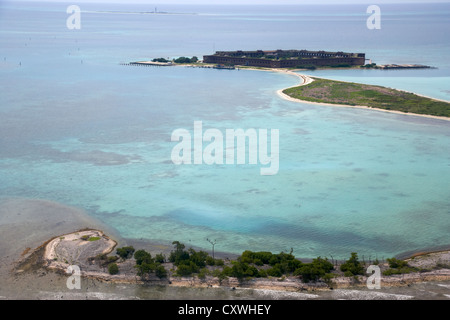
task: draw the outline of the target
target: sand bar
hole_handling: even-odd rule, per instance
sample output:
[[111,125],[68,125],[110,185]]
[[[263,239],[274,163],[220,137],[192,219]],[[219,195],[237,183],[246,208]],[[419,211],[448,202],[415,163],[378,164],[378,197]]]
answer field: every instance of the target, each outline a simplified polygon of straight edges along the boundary
[[[280,97],[286,100],[299,103],[304,103],[316,105],[329,106],[351,108],[371,110],[396,114],[404,115],[417,116],[441,120],[450,121],[450,118],[430,115],[411,113],[407,113],[399,111],[382,109],[380,108],[374,108],[367,106],[357,106],[341,104],[326,103],[314,102],[293,98],[282,92],[287,89],[310,84],[314,79],[309,76],[286,70],[284,71],[273,69],[271,71],[286,73],[291,75],[296,76],[301,79],[301,84],[278,90],[277,93]],[[415,94],[415,95],[434,100],[439,101],[446,102],[450,102],[445,100],[437,99],[430,97],[403,90],[395,89],[396,90]],[[321,78],[322,79],[330,80],[331,79]],[[346,82],[345,80],[340,82]]]

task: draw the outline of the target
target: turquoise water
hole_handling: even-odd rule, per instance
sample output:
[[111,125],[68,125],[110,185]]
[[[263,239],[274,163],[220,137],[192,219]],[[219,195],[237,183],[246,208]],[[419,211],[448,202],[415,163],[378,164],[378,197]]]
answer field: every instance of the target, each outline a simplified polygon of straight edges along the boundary
[[[379,84],[450,100],[449,40],[438,35],[448,35],[450,6],[446,5],[401,7],[388,5],[382,31],[370,34],[365,27],[365,6],[324,7],[217,7],[169,6],[159,10],[198,14],[164,16],[88,13],[82,14],[82,30],[72,31],[65,29],[66,6],[59,4],[32,5],[4,2],[0,8],[0,164],[0,196],[47,199],[81,208],[115,229],[124,237],[167,243],[177,240],[196,247],[211,249],[205,238],[217,239],[216,250],[237,253],[246,249],[278,252],[293,249],[298,257],[330,256],[344,258],[354,251],[367,256],[389,257],[406,251],[449,245],[450,224],[450,122],[381,112],[293,103],[279,98],[275,91],[296,84],[299,79],[285,74],[245,70],[233,71],[178,67],[164,68],[126,67],[119,63],[157,57],[198,56],[217,50],[294,48],[301,42],[301,48],[361,51],[378,63],[420,63],[433,65],[439,69],[386,72],[374,70],[337,70],[315,71],[308,74],[350,81]],[[280,129],[280,170],[276,176],[260,176],[260,165],[173,165],[170,156],[175,143],[170,141],[172,131],[182,127],[192,132],[194,121],[202,121],[204,129]],[[143,10],[142,6],[86,7],[86,10]],[[334,24],[338,24],[335,34],[326,33]],[[422,27],[416,28],[418,18]]]

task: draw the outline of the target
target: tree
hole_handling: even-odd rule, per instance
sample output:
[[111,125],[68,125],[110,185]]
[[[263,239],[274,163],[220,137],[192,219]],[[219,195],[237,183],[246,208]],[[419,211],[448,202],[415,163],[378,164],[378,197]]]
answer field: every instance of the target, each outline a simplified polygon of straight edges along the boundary
[[357,253],[353,252],[352,254],[351,252],[351,257],[340,266],[340,270],[343,271],[346,276],[361,275],[365,274],[364,273],[364,267],[362,263],[358,260],[358,256]]
[[188,276],[199,271],[198,267],[191,261],[186,261],[188,262],[183,262],[183,264],[179,264],[176,271],[177,275],[182,276]]
[[406,261],[397,259],[395,258],[388,258],[387,261],[389,263],[389,267],[392,268],[400,268],[407,267],[408,265],[408,263]]
[[194,63],[198,62],[198,58],[195,56],[191,58],[185,57],[180,57],[172,60],[176,63]]
[[280,267],[281,266],[277,264],[271,268],[266,270],[267,275],[275,277],[281,277],[283,273]]
[[167,272],[165,268],[163,267],[165,266],[160,265],[156,267],[155,272],[156,276],[161,279],[167,277]]
[[127,247],[118,248],[116,251],[117,254],[124,260],[132,257],[135,250],[134,247],[130,246],[125,246]]
[[155,262],[162,263],[166,262],[165,261],[165,257],[161,252],[159,255],[158,253],[155,257]]
[[324,278],[334,268],[332,263],[325,259],[319,257],[315,259],[310,263],[303,264],[295,270],[294,275],[301,276],[304,282],[317,281],[321,278]]
[[109,274],[114,275],[118,273],[119,271],[118,265],[116,263],[112,263],[108,265],[108,270]]
[[170,62],[164,58],[156,58],[151,61],[156,62],[160,62],[165,63]]
[[141,277],[145,277],[146,275],[151,273],[156,269],[157,265],[154,263],[143,262],[140,264],[136,264],[137,274]]
[[198,252],[191,248],[190,250],[189,248],[189,261],[191,261],[196,265],[201,268],[206,266],[206,260],[209,254],[203,251],[198,251]]
[[302,276],[301,277],[304,282],[317,281],[323,274],[322,275],[322,270],[313,265],[309,263],[303,265],[299,268],[295,270],[294,275],[298,276]]
[[142,249],[135,252],[134,256],[137,265],[141,265],[141,264],[145,263],[149,264],[154,263],[154,259],[152,258],[151,254]]
[[169,261],[175,263],[173,264],[178,265],[181,261],[190,259],[189,258],[189,252],[185,251],[185,245],[181,243],[179,241],[175,241],[171,243],[174,245],[175,251],[170,252]]

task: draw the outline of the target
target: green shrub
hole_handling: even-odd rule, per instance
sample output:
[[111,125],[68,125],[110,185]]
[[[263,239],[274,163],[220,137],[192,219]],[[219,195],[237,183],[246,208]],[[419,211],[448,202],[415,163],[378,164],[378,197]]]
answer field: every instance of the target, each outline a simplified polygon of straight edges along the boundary
[[132,257],[135,250],[132,246],[124,246],[126,247],[118,248],[116,249],[116,253],[123,259],[127,259]]
[[262,260],[260,259],[255,259],[254,258],[253,263],[258,266],[262,266],[263,264]]
[[214,266],[215,264],[215,259],[210,256],[209,255],[206,259],[206,264],[210,266]]
[[108,270],[109,274],[114,275],[118,273],[119,271],[118,265],[116,263],[112,263],[108,265]]
[[167,276],[167,272],[163,265],[158,265],[155,270],[155,273],[158,278],[163,279],[161,278],[166,278]]
[[176,63],[194,63],[198,62],[198,58],[195,56],[191,58],[185,57],[180,57],[173,60]]
[[149,264],[154,263],[154,259],[152,258],[151,254],[142,249],[140,250],[139,250],[134,253],[134,257],[137,265],[142,265],[140,264],[145,263]]
[[403,268],[409,265],[408,264],[406,261],[397,259],[395,258],[393,258],[389,259],[388,257],[387,261],[389,265],[390,268]]
[[301,276],[303,281],[306,282],[317,281],[321,278],[325,277],[334,268],[332,263],[330,263],[327,259],[323,259],[319,257],[315,259],[310,263],[303,264],[295,270],[294,275]]
[[198,278],[201,279],[205,279],[206,277],[209,273],[208,269],[206,268],[202,268],[198,274]]
[[156,254],[155,258],[155,262],[162,263],[166,262],[165,261],[165,257],[161,252],[160,254]]
[[153,262],[147,262],[145,261],[140,264],[136,264],[135,267],[137,269],[137,273],[140,277],[144,277],[146,275],[151,273],[157,269],[158,265]]
[[218,266],[223,266],[224,265],[224,261],[221,259],[215,259],[215,265]]
[[271,268],[266,270],[267,275],[270,276],[274,277],[278,277],[282,276],[282,272],[279,266],[277,265]]
[[176,274],[179,276],[189,276],[193,274],[191,273],[196,273],[200,270],[199,269],[192,261],[190,261],[185,264],[181,264],[177,266]]
[[171,243],[174,245],[175,249],[175,250],[170,253],[169,257],[169,261],[175,263],[173,264],[178,265],[181,261],[190,259],[189,258],[189,252],[185,251],[185,245],[179,242],[179,241],[175,241]]
[[156,58],[151,61],[153,62],[160,62],[165,63],[170,62],[164,58]]
[[344,275],[348,276],[357,275],[363,275],[364,273],[364,268],[363,263],[359,262],[357,253],[353,252],[352,254],[351,252],[351,257],[340,266],[340,270],[344,272]]
[[418,269],[413,267],[410,267],[406,261],[397,259],[395,258],[388,258],[387,261],[389,265],[390,268],[384,271],[383,270],[383,275],[387,276],[391,275],[400,274],[405,274],[410,273],[416,271],[418,271]]

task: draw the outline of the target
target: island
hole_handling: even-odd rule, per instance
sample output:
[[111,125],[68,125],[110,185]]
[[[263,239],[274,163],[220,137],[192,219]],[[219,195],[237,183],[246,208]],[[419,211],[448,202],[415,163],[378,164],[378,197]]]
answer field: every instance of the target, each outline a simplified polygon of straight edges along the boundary
[[80,271],[80,276],[108,282],[153,285],[163,285],[197,287],[219,287],[279,290],[293,292],[366,287],[369,275],[366,271],[369,266],[379,267],[381,277],[380,285],[384,287],[403,286],[425,281],[450,280],[450,251],[425,252],[412,255],[406,259],[390,258],[385,260],[369,257],[360,257],[353,251],[347,260],[341,261],[320,257],[307,261],[301,261],[293,255],[293,250],[276,254],[269,252],[257,252],[246,250],[240,255],[233,259],[211,255],[205,251],[188,248],[179,241],[172,241],[173,250],[165,253],[151,253],[141,249],[136,250],[133,246],[117,247],[117,242],[110,238],[101,231],[93,229],[84,229],[52,238],[36,249],[25,259],[17,264],[15,268],[16,274],[41,268],[69,276],[70,267],[77,266]]
[[367,108],[398,113],[420,115],[448,120],[450,119],[450,102],[432,98],[406,91],[380,86],[338,81],[302,75],[293,71],[300,70],[309,70],[335,68],[344,69],[354,68],[387,70],[396,69],[421,69],[434,67],[417,64],[397,64],[379,65],[366,58],[365,53],[360,53],[300,50],[280,50],[232,51],[218,51],[211,55],[204,55],[202,61],[195,56],[191,58],[184,56],[172,59],[157,58],[147,61],[138,61],[120,64],[131,66],[181,66],[201,68],[208,68],[230,70],[251,69],[289,73],[302,79],[302,84],[278,91],[281,97],[291,101],[359,108]]
[[325,104],[351,107],[368,108],[376,109],[380,110],[448,118],[450,115],[450,102],[431,98],[405,91],[379,86],[317,78],[318,77],[299,76],[303,79],[301,85],[285,89],[279,93],[282,97],[301,102]]

